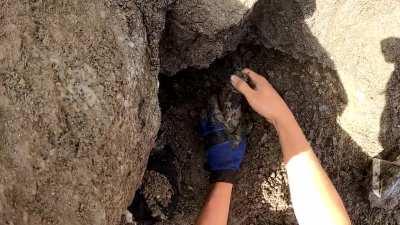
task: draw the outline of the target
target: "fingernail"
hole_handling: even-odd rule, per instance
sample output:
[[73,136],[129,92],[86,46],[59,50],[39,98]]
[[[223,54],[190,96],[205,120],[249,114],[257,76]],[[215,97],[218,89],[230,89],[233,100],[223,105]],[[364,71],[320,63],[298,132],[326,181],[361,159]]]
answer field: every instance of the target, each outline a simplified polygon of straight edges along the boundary
[[231,83],[233,84],[237,83],[237,82],[239,78],[235,75],[231,75],[230,80],[231,78]]

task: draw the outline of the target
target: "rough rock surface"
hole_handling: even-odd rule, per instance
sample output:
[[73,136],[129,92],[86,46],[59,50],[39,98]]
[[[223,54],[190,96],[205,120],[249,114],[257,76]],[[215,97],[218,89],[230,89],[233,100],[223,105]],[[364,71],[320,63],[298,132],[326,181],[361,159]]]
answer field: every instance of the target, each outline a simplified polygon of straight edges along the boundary
[[[142,14],[144,22],[146,29],[146,33],[148,40],[148,46],[150,50],[151,54],[150,60],[151,66],[151,70],[154,76],[158,76],[160,67],[160,58],[159,53],[160,43],[164,29],[166,25],[166,15],[172,3],[173,3],[177,0],[134,0],[134,2],[137,6]],[[132,0],[119,0],[121,5],[129,9],[129,5],[132,4]]]
[[288,54],[289,55],[302,62],[309,60],[317,59],[319,63],[334,69],[334,63],[330,60],[329,55],[319,43],[317,38],[312,33],[305,20],[316,13],[317,8],[315,0],[285,0],[281,1],[269,0],[258,0],[254,6],[252,12],[248,18],[248,22],[254,28],[252,31],[252,41],[260,43],[267,48],[273,48]]
[[391,55],[399,55],[399,48],[383,51],[388,38],[400,38],[400,2],[396,0],[380,0],[372,1],[366,0],[360,1],[356,0],[346,1],[326,1],[316,0],[317,9],[315,13],[306,23],[315,37],[328,53],[335,64],[335,68],[348,96],[348,104],[338,120],[341,127],[349,133],[355,142],[361,146],[364,152],[370,156],[376,156],[382,151],[387,149],[388,145],[379,137],[384,127],[383,119],[385,112],[385,108],[398,108],[399,103],[387,102],[388,98],[395,99],[393,92],[387,93],[390,89],[386,88],[393,85],[393,72],[398,64],[394,61],[386,60]]
[[[315,61],[337,71],[338,76],[341,80],[348,96],[348,103],[345,109],[338,119],[340,124],[363,149],[370,156],[375,156],[385,149],[385,144],[380,141],[381,126],[384,126],[381,117],[384,113],[385,103],[385,96],[381,93],[385,91],[393,70],[393,62],[386,61],[383,51],[385,38],[400,37],[400,2],[395,0],[360,1],[356,0],[347,1],[305,0],[285,0],[281,1],[267,0],[259,0],[253,7],[252,13],[249,17],[249,22],[254,28],[255,36],[253,40],[262,43],[264,47],[277,49],[290,55],[300,61]],[[387,54],[395,54],[395,49]]]
[[164,209],[168,207],[171,202],[174,191],[167,177],[155,171],[151,170],[145,173],[143,180],[142,186],[143,190],[142,191],[146,202],[148,207],[152,214],[151,217],[158,218],[162,220],[166,220],[166,215],[163,214]]
[[161,72],[168,74],[174,74],[187,67],[202,68],[208,67],[215,59],[220,57],[227,52],[234,50],[242,38],[246,33],[244,22],[249,11],[255,0],[240,1],[236,0],[218,0],[214,1],[206,0],[194,0],[190,1],[184,0],[178,0],[172,5],[167,17],[167,27],[160,48]]
[[379,140],[383,147],[384,151],[380,152],[381,157],[387,160],[391,161],[395,161],[398,155],[392,153],[400,153],[400,81],[400,38],[391,37],[381,41],[382,51],[386,62],[394,65],[394,69],[390,76],[390,78],[386,85],[385,100],[386,104],[382,113],[380,123],[381,123],[381,127],[379,135]]
[[0,195],[0,224],[37,225],[51,224],[92,225],[116,224],[125,210],[144,173],[145,165],[159,125],[159,113],[157,97],[157,78],[151,74],[145,27],[139,10],[133,5],[129,12],[122,11],[104,1],[92,0],[82,2],[68,1],[0,1]]

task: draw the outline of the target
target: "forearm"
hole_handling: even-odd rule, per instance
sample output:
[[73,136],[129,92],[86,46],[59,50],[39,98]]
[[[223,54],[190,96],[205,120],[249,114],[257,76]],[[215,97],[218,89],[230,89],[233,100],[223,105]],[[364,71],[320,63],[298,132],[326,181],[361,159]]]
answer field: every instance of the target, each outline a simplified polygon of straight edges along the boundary
[[195,225],[226,225],[228,220],[230,202],[233,185],[229,183],[217,182],[212,187],[209,193],[208,197],[198,218]]
[[282,150],[283,158],[284,162],[286,163],[294,156],[304,151],[311,149],[311,147],[296,120],[293,114],[292,114],[289,109],[283,113],[286,115],[281,115],[280,120],[273,121],[273,124],[277,131]]
[[309,149],[294,156],[287,162],[286,166],[292,202],[296,216],[300,225],[318,225],[322,224],[329,225],[347,225],[351,224],[348,215],[340,197],[332,183],[320,164],[317,158],[311,149]]
[[286,119],[275,124],[280,140],[287,171],[292,203],[300,225],[322,224],[331,225],[346,225],[351,224],[348,216],[341,199],[335,188],[319,162],[293,115],[291,114],[284,117]]

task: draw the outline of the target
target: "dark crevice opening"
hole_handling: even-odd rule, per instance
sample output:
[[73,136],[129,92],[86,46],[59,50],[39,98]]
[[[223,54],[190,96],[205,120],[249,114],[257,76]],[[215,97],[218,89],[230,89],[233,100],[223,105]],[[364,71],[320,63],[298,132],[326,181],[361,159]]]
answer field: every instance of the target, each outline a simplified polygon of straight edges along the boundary
[[[162,115],[162,124],[172,118],[166,118],[166,112],[170,110],[174,110],[179,108],[183,105],[190,105],[194,113],[192,130],[196,128],[199,117],[199,111],[205,107],[210,96],[219,92],[224,85],[230,80],[230,75],[243,68],[249,66],[246,62],[242,62],[242,58],[247,58],[252,57],[253,52],[258,50],[262,46],[248,45],[240,45],[237,50],[213,62],[210,67],[205,69],[191,68],[184,69],[173,76],[169,76],[165,74],[159,74],[160,87],[158,96]],[[181,180],[187,163],[181,161],[189,161],[190,155],[182,156],[181,149],[175,149],[171,147],[169,141],[162,138],[164,132],[169,132],[162,129],[164,125],[161,125],[156,146],[151,152],[146,170],[151,171],[155,171],[167,177],[173,188],[174,193],[170,204],[162,210],[169,219],[179,210],[178,203],[181,194],[182,186],[187,185]],[[136,191],[135,197],[132,203],[129,207],[129,211],[133,214],[134,218],[138,224],[153,224],[163,219],[153,217],[143,194],[143,186]],[[251,113],[248,107],[242,109],[247,113]],[[176,154],[181,154],[179,158]],[[177,124],[182,121],[176,121]]]
[[[191,210],[194,205],[199,209],[203,196],[199,192],[206,190],[208,185],[207,172],[200,168],[201,159],[204,155],[188,151],[188,149],[195,149],[201,151],[201,140],[195,133],[196,125],[198,124],[200,111],[206,107],[209,97],[219,92],[229,79],[230,75],[239,69],[248,67],[264,75],[285,99],[299,118],[306,118],[299,122],[308,130],[312,130],[311,126],[314,122],[308,120],[324,118],[314,110],[322,102],[328,105],[323,115],[330,114],[333,120],[341,107],[347,100],[336,90],[341,90],[341,86],[336,82],[335,77],[326,72],[323,67],[312,62],[302,63],[289,55],[277,50],[268,48],[258,44],[246,43],[248,44],[240,44],[236,50],[215,61],[207,69],[190,68],[183,70],[172,76],[164,74],[159,75],[160,86],[159,91],[159,101],[162,114],[161,128],[158,135],[157,146],[152,150],[147,169],[156,171],[166,176],[174,189],[173,202],[164,210],[168,220],[183,211]],[[252,141],[256,143],[257,132],[271,132],[263,129],[261,125],[264,120],[254,112],[245,103],[242,112],[250,118],[249,122],[258,127]],[[326,85],[319,88],[330,94],[324,95],[318,94],[316,82],[321,80],[335,86]],[[137,202],[130,207],[133,212],[136,206],[145,209],[145,204],[140,204]],[[308,69],[312,67],[322,71],[315,75]],[[149,218],[154,224],[161,218]],[[199,176],[199,182],[192,178],[192,174]],[[138,189],[137,193],[139,200],[142,189]],[[144,220],[149,219],[148,214],[143,214]],[[193,164],[198,162],[198,166]]]
[[[160,206],[162,213],[166,215],[168,219],[172,216],[177,206],[177,201],[179,193],[178,187],[177,172],[175,165],[176,158],[173,151],[170,146],[166,145],[159,149],[155,148],[150,155],[146,170],[149,171],[155,171],[166,177],[172,186],[173,190],[173,194],[170,202],[167,207]],[[142,185],[135,193],[134,199],[128,208],[128,211],[132,213],[135,221],[139,225],[150,225],[154,224],[163,220],[163,219],[158,216],[154,216],[146,200],[143,189]]]

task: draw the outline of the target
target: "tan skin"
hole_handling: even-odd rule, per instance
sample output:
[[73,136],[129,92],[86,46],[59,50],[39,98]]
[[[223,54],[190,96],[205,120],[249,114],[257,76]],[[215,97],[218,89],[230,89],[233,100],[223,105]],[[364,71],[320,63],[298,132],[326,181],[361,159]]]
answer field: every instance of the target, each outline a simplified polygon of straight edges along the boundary
[[[262,76],[248,69],[242,71],[248,75],[254,85],[254,89],[234,74],[231,78],[232,84],[239,92],[243,94],[252,108],[274,126],[278,133],[288,177],[292,204],[299,224],[302,225],[350,225],[351,223],[349,216],[339,195],[320,163],[307,140],[294,116],[284,101],[268,81]],[[202,210],[196,222],[197,225],[227,225],[229,210],[230,201],[233,185],[228,183],[217,182],[213,186]]]

